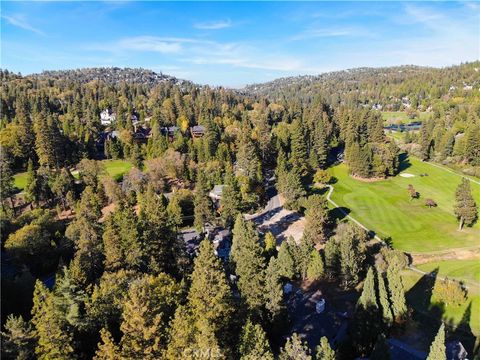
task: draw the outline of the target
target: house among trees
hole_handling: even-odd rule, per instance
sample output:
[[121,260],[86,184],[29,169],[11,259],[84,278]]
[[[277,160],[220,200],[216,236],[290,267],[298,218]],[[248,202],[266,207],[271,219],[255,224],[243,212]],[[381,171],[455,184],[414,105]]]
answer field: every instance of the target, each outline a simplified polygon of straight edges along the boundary
[[162,127],[161,130],[162,135],[167,136],[168,136],[169,140],[173,140],[175,136],[175,134],[179,131],[179,127],[175,126],[171,126],[169,127]]
[[221,200],[223,192],[225,185],[215,185],[213,189],[210,191],[209,196],[214,202],[217,202]]
[[145,128],[141,126],[139,126],[135,131],[133,135],[133,140],[138,143],[140,144],[144,144],[147,143],[148,138],[151,137],[151,129]]
[[103,110],[100,115],[101,123],[102,125],[107,126],[112,124],[116,119],[116,115],[111,110],[107,108],[108,109]]
[[192,127],[191,128],[191,133],[193,138],[200,138],[204,136],[206,130],[204,126],[200,125],[196,125]]

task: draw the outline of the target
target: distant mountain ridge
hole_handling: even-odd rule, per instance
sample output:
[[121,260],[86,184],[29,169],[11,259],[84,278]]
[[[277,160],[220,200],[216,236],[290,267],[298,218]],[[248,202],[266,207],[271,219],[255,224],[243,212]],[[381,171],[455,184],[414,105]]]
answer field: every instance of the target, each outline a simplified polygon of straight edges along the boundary
[[48,79],[73,81],[82,83],[86,83],[97,80],[110,85],[115,85],[122,82],[145,84],[153,86],[159,83],[168,82],[175,84],[191,83],[190,81],[179,79],[173,76],[168,75],[141,68],[98,67],[94,67],[92,68],[84,68],[68,70],[42,71],[43,72],[26,76],[44,80]]

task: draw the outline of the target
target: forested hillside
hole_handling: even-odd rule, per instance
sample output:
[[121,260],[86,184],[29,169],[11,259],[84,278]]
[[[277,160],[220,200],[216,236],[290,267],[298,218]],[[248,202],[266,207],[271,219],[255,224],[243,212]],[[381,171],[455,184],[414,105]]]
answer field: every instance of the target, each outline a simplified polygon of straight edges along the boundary
[[[200,358],[267,359],[324,359],[366,357],[385,346],[386,336],[406,331],[410,311],[400,273],[408,264],[404,254],[372,239],[373,234],[346,219],[346,209],[329,209],[325,194],[338,179],[331,178],[328,167],[346,161],[351,176],[362,181],[375,181],[397,175],[401,168],[398,143],[384,132],[384,120],[377,104],[396,110],[429,111],[430,118],[400,146],[427,159],[475,168],[480,165],[480,102],[477,63],[444,69],[409,67],[358,70],[291,79],[247,87],[244,91],[205,87],[141,69],[86,69],[21,76],[2,70],[0,141],[2,274],[2,357],[9,359],[196,359]],[[297,304],[306,286],[321,287],[321,296],[337,295],[339,308],[330,319],[331,333],[314,338],[308,345],[296,334]],[[459,190],[456,212],[462,227],[474,226],[478,212],[467,180]],[[298,238],[282,236],[275,225],[261,232],[259,224],[286,210],[281,228],[302,217],[304,228]],[[118,177],[111,176],[111,164],[128,165]],[[462,287],[454,281],[444,283],[459,292],[462,297]],[[271,208],[273,197],[282,204]]]

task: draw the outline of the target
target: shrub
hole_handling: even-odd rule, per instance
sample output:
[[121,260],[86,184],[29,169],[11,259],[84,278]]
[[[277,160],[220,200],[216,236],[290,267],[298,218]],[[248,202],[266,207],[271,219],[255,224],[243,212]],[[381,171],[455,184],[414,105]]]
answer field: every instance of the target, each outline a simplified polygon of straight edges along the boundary
[[443,280],[437,278],[433,291],[432,302],[442,303],[446,305],[451,305],[458,306],[464,304],[467,298],[467,291],[461,282],[446,278]]

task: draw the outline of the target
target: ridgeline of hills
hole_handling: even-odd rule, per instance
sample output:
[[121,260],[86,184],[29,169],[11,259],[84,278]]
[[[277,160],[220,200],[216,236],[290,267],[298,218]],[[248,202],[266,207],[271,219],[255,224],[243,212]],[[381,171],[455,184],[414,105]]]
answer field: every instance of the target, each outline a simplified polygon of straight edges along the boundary
[[480,87],[480,60],[444,68],[422,67],[413,65],[376,68],[359,68],[340,71],[330,72],[314,76],[310,75],[280,78],[266,83],[248,85],[242,91],[246,94],[262,97],[266,96],[272,101],[299,99],[307,102],[319,95],[330,104],[373,104],[392,105],[391,110],[397,110],[401,105],[401,98],[408,97],[413,104],[428,106],[435,100],[445,98],[446,94],[450,97],[469,97]]
[[[400,110],[405,99],[415,107],[424,110],[436,100],[448,100],[452,98],[463,98],[469,103],[468,98],[474,96],[480,86],[480,61],[477,61],[443,68],[424,67],[411,65],[375,68],[365,67],[324,73],[317,75],[307,75],[279,78],[269,82],[248,85],[241,89],[235,89],[237,93],[249,96],[265,97],[274,102],[280,102],[296,99],[307,103],[319,96],[328,103],[334,105],[344,104],[349,105],[367,104],[371,105],[380,104],[386,110]],[[196,85],[192,82],[142,68],[95,67],[69,70],[46,71],[22,77],[37,80],[84,84],[94,81],[99,81],[109,85],[116,85],[124,82],[132,84],[141,84],[150,88],[162,83],[184,86]],[[1,73],[3,81],[21,78],[22,76],[3,70]]]
[[[83,84],[95,81],[105,82],[108,85],[116,85],[123,82],[146,85],[152,87],[161,83],[169,82],[169,83],[181,85],[185,83],[190,83],[189,81],[178,79],[173,76],[168,75],[141,68],[98,67],[86,68],[67,70],[44,71],[40,73],[24,76],[27,78],[33,78],[39,80],[48,80],[74,82]],[[11,74],[15,77],[19,76]]]

